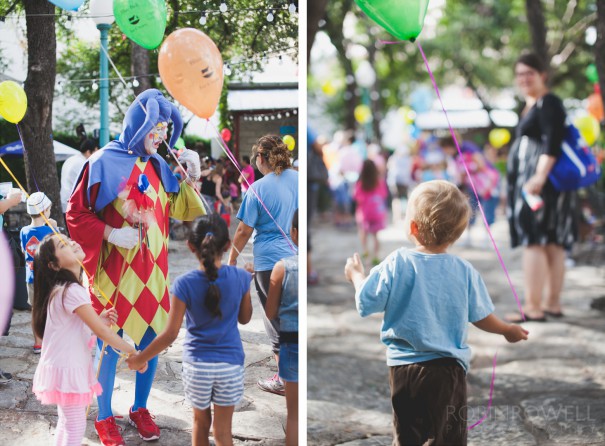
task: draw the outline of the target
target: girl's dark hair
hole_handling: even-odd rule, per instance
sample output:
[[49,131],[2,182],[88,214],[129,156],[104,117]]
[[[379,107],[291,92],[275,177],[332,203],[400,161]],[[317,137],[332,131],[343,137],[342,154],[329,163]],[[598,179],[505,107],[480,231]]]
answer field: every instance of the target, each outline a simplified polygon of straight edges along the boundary
[[242,159],[245,163],[249,165],[251,160],[250,161],[250,157],[246,155],[245,154],[242,158]]
[[534,53],[523,53],[516,61],[515,65],[522,64],[527,66],[535,70],[540,73],[545,73],[547,70],[543,59]]
[[291,167],[290,154],[286,145],[278,135],[266,135],[259,138],[252,149],[253,156],[261,156],[266,159],[273,172],[277,175],[279,175],[285,170]]
[[196,220],[194,227],[189,236],[188,241],[194,248],[197,256],[204,266],[205,273],[209,281],[209,288],[205,300],[205,306],[214,317],[222,318],[222,313],[220,309],[220,303],[221,295],[220,290],[216,283],[218,276],[218,270],[215,264],[216,257],[223,252],[229,240],[229,233],[226,223],[221,217],[216,214],[202,216]]
[[367,191],[372,191],[377,187],[379,178],[379,173],[377,168],[374,162],[370,159],[366,159],[363,164],[362,169],[359,176],[359,180],[361,183],[362,190]]
[[55,246],[54,239],[59,236],[55,234],[48,234],[39,244],[34,255],[34,293],[32,311],[32,326],[35,333],[38,337],[43,338],[47,317],[49,310],[49,304],[55,287],[65,286],[61,299],[63,299],[70,285],[76,283],[81,285],[82,279],[82,272],[80,272],[80,277],[76,277],[72,272],[66,269],[53,269],[59,267],[55,253]]

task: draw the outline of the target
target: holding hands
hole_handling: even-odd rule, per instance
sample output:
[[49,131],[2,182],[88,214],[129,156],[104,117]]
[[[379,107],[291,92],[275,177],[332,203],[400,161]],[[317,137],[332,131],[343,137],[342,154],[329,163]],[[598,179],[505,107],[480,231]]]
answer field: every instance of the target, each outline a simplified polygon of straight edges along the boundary
[[144,373],[147,369],[148,365],[147,366],[147,361],[142,361],[140,358],[140,351],[136,351],[136,352],[129,354],[126,360],[128,366],[130,370],[137,371],[140,373]]

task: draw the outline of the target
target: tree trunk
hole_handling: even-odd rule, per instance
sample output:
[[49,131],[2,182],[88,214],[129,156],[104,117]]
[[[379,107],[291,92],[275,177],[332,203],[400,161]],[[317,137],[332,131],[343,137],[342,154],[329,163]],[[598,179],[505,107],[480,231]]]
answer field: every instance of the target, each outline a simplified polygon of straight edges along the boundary
[[151,79],[149,76],[149,67],[150,63],[148,50],[131,41],[131,75],[135,77],[139,84],[138,86],[132,86],[136,97],[137,96],[144,91],[151,88]]
[[[382,114],[383,106],[380,94],[380,82],[377,75],[374,85],[370,89],[370,99],[372,114],[372,118],[373,140],[380,145],[382,144],[382,134],[380,126],[383,116]],[[368,52],[368,60],[372,68],[376,66],[375,60],[376,54],[375,38],[372,34],[371,41],[367,48]],[[372,99],[372,92],[378,92],[377,99]]]
[[39,190],[47,194],[53,203],[52,216],[60,225],[64,225],[61,205],[59,184],[53,147],[52,124],[52,111],[56,70],[56,59],[55,6],[49,2],[36,0],[24,0],[26,19],[28,50],[28,70],[24,88],[28,102],[26,115],[20,124],[25,148],[24,155],[28,192],[32,193]]
[[307,64],[310,65],[310,55],[315,36],[319,28],[319,23],[324,17],[326,8],[328,1],[326,0],[310,0],[307,4]]
[[596,0],[597,6],[597,39],[595,45],[595,63],[599,77],[599,82],[602,100],[605,105],[605,0]]
[[[526,4],[527,18],[532,41],[533,52],[540,58],[542,59],[543,64],[547,69],[548,74],[550,74],[550,58],[546,41],[547,32],[542,4],[541,0],[526,0]],[[548,76],[549,82],[550,85],[550,76]]]

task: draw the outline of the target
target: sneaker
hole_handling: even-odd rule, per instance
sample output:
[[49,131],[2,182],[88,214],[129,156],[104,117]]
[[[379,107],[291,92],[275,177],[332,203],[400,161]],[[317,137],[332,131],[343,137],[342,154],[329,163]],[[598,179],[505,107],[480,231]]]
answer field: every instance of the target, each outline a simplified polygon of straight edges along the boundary
[[151,415],[146,408],[140,408],[133,412],[131,407],[129,411],[129,423],[133,426],[137,428],[140,437],[145,441],[152,441],[160,438],[160,430],[153,420],[156,416]]
[[42,346],[40,345],[34,345],[33,348],[33,353],[36,354],[41,354],[41,350]]
[[113,416],[101,421],[95,420],[95,429],[98,435],[101,442],[104,446],[125,446],[125,442],[121,435],[121,429],[116,423],[115,418]]
[[13,378],[12,374],[5,372],[1,369],[0,370],[0,384],[5,384],[10,382]]
[[285,387],[283,382],[276,373],[272,378],[266,379],[260,379],[257,383],[258,387],[265,391],[279,395],[285,396]]

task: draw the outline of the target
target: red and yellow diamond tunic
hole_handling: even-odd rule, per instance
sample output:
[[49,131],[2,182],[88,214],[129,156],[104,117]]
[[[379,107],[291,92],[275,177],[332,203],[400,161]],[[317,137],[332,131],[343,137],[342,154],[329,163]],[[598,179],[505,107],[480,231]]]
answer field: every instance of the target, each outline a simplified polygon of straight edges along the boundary
[[84,266],[92,278],[91,301],[97,313],[112,306],[102,295],[113,301],[118,314],[117,327],[122,328],[137,345],[150,326],[158,335],[166,325],[169,308],[168,252],[169,216],[181,220],[191,220],[206,213],[197,193],[186,182],[181,183],[179,193],[170,194],[166,192],[152,163],[138,158],[126,184],[136,184],[140,174],[146,174],[150,184],[146,192],[154,204],[155,221],[141,231],[143,236],[140,244],[129,250],[115,246],[102,238],[106,225],[116,228],[131,226],[122,207],[125,200],[117,197],[98,214],[93,211],[98,189],[98,184],[91,187],[89,204],[87,197],[88,171],[86,166],[81,179],[71,197],[68,218],[71,237],[81,245],[86,255]]

